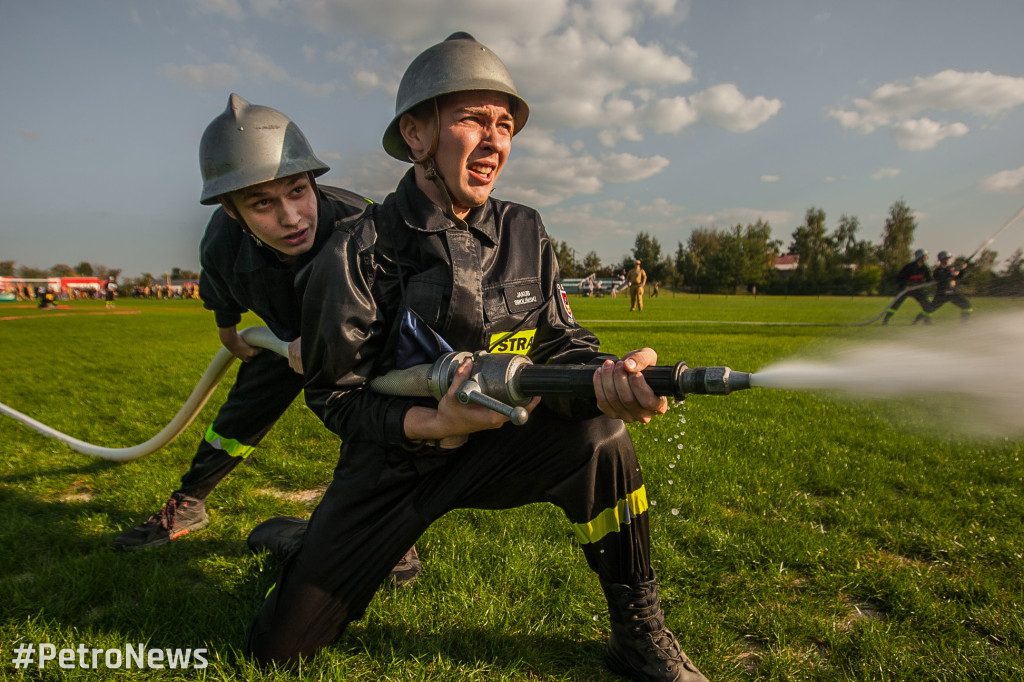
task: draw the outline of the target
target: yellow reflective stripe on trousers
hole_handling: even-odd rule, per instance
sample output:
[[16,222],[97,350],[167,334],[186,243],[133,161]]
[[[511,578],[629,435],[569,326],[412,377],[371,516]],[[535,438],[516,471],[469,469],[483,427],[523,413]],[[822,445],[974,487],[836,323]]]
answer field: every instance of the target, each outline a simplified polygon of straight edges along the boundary
[[628,525],[633,519],[648,510],[648,502],[644,485],[638,489],[627,494],[626,498],[619,500],[615,507],[605,509],[590,522],[573,524],[574,532],[582,544],[598,542],[609,533],[618,531],[622,525]]
[[232,456],[245,458],[254,450],[254,446],[242,444],[239,441],[221,436],[214,431],[212,425],[208,429],[204,439],[214,447],[222,450]]

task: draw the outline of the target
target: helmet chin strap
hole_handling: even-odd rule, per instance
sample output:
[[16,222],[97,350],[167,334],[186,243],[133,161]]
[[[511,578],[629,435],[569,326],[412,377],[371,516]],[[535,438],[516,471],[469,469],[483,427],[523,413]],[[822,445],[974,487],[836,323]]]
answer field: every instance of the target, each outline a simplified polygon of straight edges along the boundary
[[444,214],[460,228],[468,229],[467,223],[455,215],[453,202],[450,193],[443,177],[437,169],[434,159],[439,143],[440,122],[437,98],[432,98],[434,118],[433,134],[430,149],[419,158],[415,158],[410,151],[409,157],[412,162],[422,167],[425,179],[431,182],[438,190],[445,205]]

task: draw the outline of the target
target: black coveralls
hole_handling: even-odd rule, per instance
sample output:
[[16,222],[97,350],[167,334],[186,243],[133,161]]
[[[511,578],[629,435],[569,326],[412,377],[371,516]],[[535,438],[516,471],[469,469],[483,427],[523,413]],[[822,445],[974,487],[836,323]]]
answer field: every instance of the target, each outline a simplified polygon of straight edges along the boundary
[[[932,277],[929,267],[925,264],[920,264],[915,260],[905,265],[897,274],[897,283],[901,290],[932,281]],[[930,303],[924,287],[909,291],[906,295],[895,300],[888,309],[888,313],[895,313],[901,306],[907,297],[914,298],[920,305],[923,311],[928,312]]]
[[934,276],[937,283],[936,292],[931,302],[929,312],[934,312],[947,302],[952,303],[962,310],[961,316],[969,315],[973,309],[968,299],[955,288],[958,279],[966,268],[958,269],[952,265],[938,265],[934,271]]
[[455,508],[502,509],[546,500],[563,508],[591,566],[606,582],[633,584],[650,579],[648,502],[632,442],[622,422],[600,414],[593,403],[538,405],[525,426],[510,425],[473,434],[464,446],[449,450],[407,442],[401,424],[410,406],[437,402],[375,394],[366,381],[392,368],[395,321],[403,304],[398,276],[404,277],[405,302],[456,350],[526,351],[535,363],[579,364],[604,360],[595,336],[576,324],[558,278],[558,264],[538,214],[523,206],[491,199],[467,216],[468,228],[454,225],[416,186],[410,170],[395,193],[337,231],[300,279],[305,279],[302,339],[307,403],[344,442],[333,480],[312,517],[300,552],[283,570],[250,628],[247,650],[261,661],[295,661],[299,656],[310,657],[339,636],[350,621],[358,619],[393,566],[434,520]]
[[[285,263],[267,246],[258,246],[222,208],[218,208],[211,218],[201,243],[201,264],[200,295],[206,308],[213,311],[218,328],[232,327],[240,322],[243,313],[252,310],[281,340],[292,341],[300,336],[301,301],[293,283],[296,270],[309,261],[326,241],[338,220],[361,212],[370,203],[366,199],[349,191],[327,186],[320,186],[317,230],[313,248],[294,263]],[[182,477],[180,493],[204,500],[218,483],[253,450],[302,390],[304,378],[289,367],[287,359],[271,352],[262,352],[252,360],[241,364],[234,384],[199,446],[190,468]]]

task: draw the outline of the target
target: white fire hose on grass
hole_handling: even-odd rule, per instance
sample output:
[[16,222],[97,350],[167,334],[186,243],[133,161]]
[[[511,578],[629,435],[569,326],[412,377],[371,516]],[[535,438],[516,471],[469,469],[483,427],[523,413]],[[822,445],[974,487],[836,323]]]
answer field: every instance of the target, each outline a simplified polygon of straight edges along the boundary
[[[222,347],[216,355],[184,404],[169,424],[150,440],[136,446],[125,448],[110,448],[93,445],[59,432],[0,402],[0,413],[26,424],[43,435],[60,440],[79,453],[112,461],[129,461],[153,453],[174,440],[186,429],[201,410],[236,358],[229,350]],[[240,335],[249,345],[266,349],[288,358],[288,343],[278,339],[267,327],[257,326],[241,330]]]

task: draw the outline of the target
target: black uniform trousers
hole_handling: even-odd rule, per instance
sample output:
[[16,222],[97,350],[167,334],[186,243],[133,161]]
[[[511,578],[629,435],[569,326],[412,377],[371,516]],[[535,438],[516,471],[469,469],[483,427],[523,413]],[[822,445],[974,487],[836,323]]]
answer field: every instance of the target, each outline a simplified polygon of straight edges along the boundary
[[925,312],[929,311],[930,302],[924,288],[909,291],[903,296],[895,300],[890,307],[888,311],[894,313],[899,309],[907,298],[914,298]]
[[935,312],[947,302],[951,303],[964,311],[970,311],[972,307],[968,299],[956,289],[937,293],[931,302],[929,312]]
[[304,377],[292,370],[286,359],[268,350],[264,350],[250,361],[241,364],[235,382],[204,439],[199,445],[189,470],[183,475],[179,491],[191,497],[205,499],[220,481],[238,465],[265,436],[303,389]]
[[467,444],[448,453],[417,454],[373,443],[345,443],[332,482],[312,516],[300,553],[284,567],[250,627],[246,651],[262,662],[296,663],[299,657],[308,658],[341,635],[348,623],[361,617],[377,589],[401,557],[435,519],[456,508],[504,509],[542,501],[562,507],[582,544],[588,565],[606,582],[633,584],[652,578],[646,492],[632,442],[622,422],[602,416],[582,422],[565,421],[540,405],[525,426],[506,425],[499,429],[473,434]]

